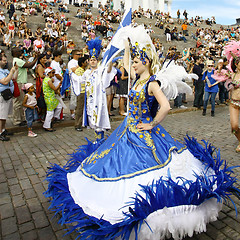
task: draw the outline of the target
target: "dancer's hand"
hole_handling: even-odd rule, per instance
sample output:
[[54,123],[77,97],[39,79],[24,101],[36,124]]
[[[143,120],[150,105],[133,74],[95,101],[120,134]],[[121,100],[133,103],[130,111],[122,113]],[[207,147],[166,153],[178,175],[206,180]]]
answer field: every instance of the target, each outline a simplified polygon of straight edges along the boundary
[[137,126],[137,127],[140,131],[145,130],[150,130],[154,127],[149,123],[139,123]]

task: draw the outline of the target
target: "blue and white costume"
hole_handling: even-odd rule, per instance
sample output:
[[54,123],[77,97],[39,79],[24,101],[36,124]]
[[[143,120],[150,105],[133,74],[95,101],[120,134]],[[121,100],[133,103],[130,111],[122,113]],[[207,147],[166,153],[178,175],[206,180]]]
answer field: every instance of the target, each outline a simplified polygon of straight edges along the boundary
[[148,83],[156,79],[154,74],[140,92],[131,89],[129,96],[130,100],[129,107],[129,114],[120,125],[110,136],[107,140],[98,142],[94,144],[90,142],[73,153],[67,165],[62,168],[53,164],[48,173],[49,187],[45,195],[52,198],[51,207],[62,215],[59,223],[74,223],[73,230],[77,231],[82,239],[100,240],[105,239],[134,239],[147,240],[158,240],[171,236],[175,239],[181,239],[187,235],[192,236],[194,232],[206,231],[206,224],[211,221],[215,221],[222,206],[222,200],[228,197],[233,191],[240,192],[233,186],[236,180],[232,175],[232,168],[228,168],[220,158],[220,154],[213,155],[215,148],[205,142],[203,147],[193,138],[186,137],[185,144],[180,143],[169,135],[162,126],[158,125],[149,131],[139,131],[137,127],[138,122],[150,123],[155,115],[152,111],[156,106],[156,100],[154,96],[149,96],[147,92]]

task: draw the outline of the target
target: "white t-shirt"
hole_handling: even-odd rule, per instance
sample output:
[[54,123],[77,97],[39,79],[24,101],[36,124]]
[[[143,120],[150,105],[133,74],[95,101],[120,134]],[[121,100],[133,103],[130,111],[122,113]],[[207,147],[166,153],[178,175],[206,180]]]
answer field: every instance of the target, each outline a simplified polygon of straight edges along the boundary
[[0,15],[0,20],[4,22],[5,22],[5,16],[4,15]]
[[[62,70],[60,66],[59,62],[56,62],[54,59],[49,66],[55,70],[55,74],[60,74],[58,75],[62,76]],[[55,77],[57,76],[54,76],[54,83],[53,83],[56,88],[59,84],[60,82],[60,80]]]
[[78,61],[74,59],[71,59],[68,63],[67,68],[68,66],[69,73],[73,72],[71,70],[71,69],[77,67],[78,67]]

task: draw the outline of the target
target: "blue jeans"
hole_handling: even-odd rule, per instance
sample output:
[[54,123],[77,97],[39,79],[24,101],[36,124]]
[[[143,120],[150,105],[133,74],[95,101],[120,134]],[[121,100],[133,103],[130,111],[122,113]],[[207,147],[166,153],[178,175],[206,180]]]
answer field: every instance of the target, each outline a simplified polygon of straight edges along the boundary
[[203,108],[205,110],[206,110],[209,98],[211,95],[211,111],[214,111],[215,109],[215,100],[217,93],[218,92],[207,92],[205,91],[204,99]]
[[32,124],[34,120],[35,122],[38,118],[37,110],[35,109],[27,108],[25,111],[25,115],[27,123],[28,128],[32,128]]
[[182,100],[183,94],[180,93],[174,100],[174,106],[176,107],[180,107],[182,104]]

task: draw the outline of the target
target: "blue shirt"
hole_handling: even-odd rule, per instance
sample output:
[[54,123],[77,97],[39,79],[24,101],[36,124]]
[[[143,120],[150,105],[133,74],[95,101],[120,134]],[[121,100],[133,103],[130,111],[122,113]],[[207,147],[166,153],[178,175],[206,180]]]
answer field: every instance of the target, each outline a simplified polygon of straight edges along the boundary
[[[206,76],[207,76],[211,84],[211,85],[215,83],[217,81],[213,78],[212,77],[213,73],[214,75],[214,68],[211,72],[205,71],[203,75],[202,80],[205,80]],[[205,87],[205,91],[208,92],[218,92],[218,84],[214,86],[209,88],[206,80]]]
[[[0,84],[0,92],[4,91],[6,89],[10,88],[10,89],[13,94],[14,88],[13,82],[11,79],[9,83],[5,85],[1,83]],[[0,68],[0,79],[2,79],[8,76],[9,75],[9,71],[8,69],[4,69]]]

